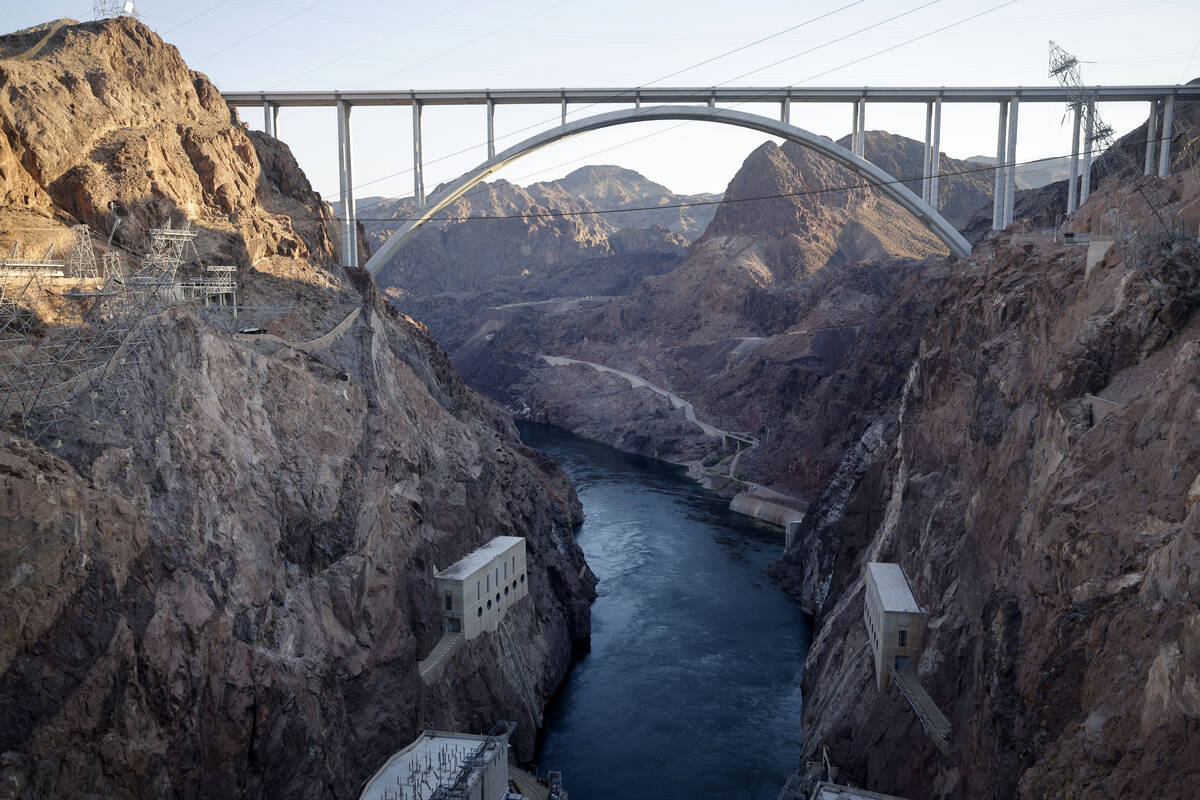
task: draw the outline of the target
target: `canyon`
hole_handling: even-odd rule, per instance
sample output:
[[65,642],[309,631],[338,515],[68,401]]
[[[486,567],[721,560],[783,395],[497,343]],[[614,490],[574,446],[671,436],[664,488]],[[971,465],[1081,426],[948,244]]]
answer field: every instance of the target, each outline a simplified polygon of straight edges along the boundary
[[[941,153],[941,211],[975,246],[969,258],[954,258],[924,225],[848,171],[793,143],[755,147],[723,192],[683,196],[620,166],[587,166],[553,182],[482,184],[414,238],[377,277],[337,263],[337,210],[317,195],[285,143],[246,127],[209,80],[145,25],[126,17],[84,24],[65,19],[0,37],[0,248],[39,251],[83,223],[118,256],[143,259],[145,231],[168,222],[195,228],[194,268],[235,264],[245,309],[237,323],[199,305],[173,304],[145,318],[146,347],[119,398],[75,395],[50,433],[36,437],[8,418],[0,440],[0,797],[355,796],[365,777],[422,729],[486,730],[498,719],[520,720],[511,745],[522,763],[537,753],[540,721],[589,638],[597,581],[574,537],[584,517],[577,492],[553,458],[522,443],[512,418],[551,424],[636,454],[679,463],[721,494],[761,487],[805,509],[790,548],[766,570],[808,616],[799,761],[831,759],[846,782],[911,798],[1191,796],[1200,777],[1200,578],[1200,258],[1192,240],[1161,230],[1160,196],[1193,233],[1200,223],[1196,104],[1177,105],[1171,175],[1145,176],[1116,157],[1145,143],[1147,125],[1130,132],[1094,166],[1094,193],[1063,227],[1082,238],[1112,231],[1114,207],[1142,232],[1099,253],[1052,234],[1067,195],[1062,181],[1019,191],[1014,225],[991,232],[991,172]],[[526,538],[531,595],[506,614],[506,634],[522,643],[519,664],[496,635],[469,639],[428,682],[416,666],[442,636],[433,575],[497,535]],[[924,650],[913,672],[952,725],[944,747],[931,740],[895,685],[877,691],[863,609],[865,563],[898,562],[929,617]],[[921,142],[867,130],[864,156],[896,176],[921,174]],[[370,198],[371,220],[354,232],[366,254],[415,209],[411,201]],[[34,343],[70,321],[54,315],[66,300],[20,314]]]

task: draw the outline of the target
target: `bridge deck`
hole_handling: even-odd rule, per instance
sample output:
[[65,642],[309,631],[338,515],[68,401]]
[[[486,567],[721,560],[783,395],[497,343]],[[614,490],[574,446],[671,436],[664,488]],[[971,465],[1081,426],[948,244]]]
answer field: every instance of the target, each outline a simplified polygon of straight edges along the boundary
[[[653,104],[685,103],[812,102],[851,102],[856,101],[904,103],[923,102],[939,97],[945,102],[985,103],[1006,101],[1016,94],[1023,102],[1067,103],[1076,96],[1076,91],[1057,86],[1015,87],[645,87],[428,90],[296,91],[244,91],[222,92],[226,101],[232,106],[259,106],[265,102],[281,107],[304,106],[334,106],[340,100],[363,106],[405,106],[418,102],[423,105],[560,104],[648,103]],[[1157,99],[1169,95],[1184,99],[1200,99],[1200,86],[1169,85],[1094,86],[1084,88],[1099,101],[1133,101]]]

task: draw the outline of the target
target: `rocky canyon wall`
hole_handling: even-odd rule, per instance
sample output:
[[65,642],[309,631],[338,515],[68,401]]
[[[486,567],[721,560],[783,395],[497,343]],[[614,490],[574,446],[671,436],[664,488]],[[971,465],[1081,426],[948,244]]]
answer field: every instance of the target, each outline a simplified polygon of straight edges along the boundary
[[[65,21],[0,39],[0,181],[4,222],[63,228],[77,221],[108,231],[110,201],[124,211],[115,243],[136,260],[142,227],[189,220],[199,228],[197,264],[233,262],[254,304],[282,310],[273,316],[244,315],[285,340],[313,336],[358,310],[345,334],[311,354],[273,339],[231,335],[217,317],[183,305],[147,318],[148,345],[124,385],[74,397],[53,435],[32,442],[8,419],[0,444],[0,789],[4,797],[355,797],[361,782],[423,727],[483,730],[502,717],[519,721],[514,747],[521,758],[532,756],[539,713],[564,676],[575,643],[588,637],[594,581],[572,536],[582,514],[568,480],[549,459],[521,444],[506,413],[465,386],[426,329],[390,309],[365,274],[333,267],[330,215],[282,143],[241,129],[206,78],[187,69],[174,49],[132,19],[79,24]],[[431,684],[423,683],[416,667],[440,636],[433,573],[501,533],[528,539],[530,596],[512,608],[505,622],[522,648],[521,666],[514,664],[494,636],[482,636],[460,649]],[[112,400],[115,410],[98,418],[94,410]]]

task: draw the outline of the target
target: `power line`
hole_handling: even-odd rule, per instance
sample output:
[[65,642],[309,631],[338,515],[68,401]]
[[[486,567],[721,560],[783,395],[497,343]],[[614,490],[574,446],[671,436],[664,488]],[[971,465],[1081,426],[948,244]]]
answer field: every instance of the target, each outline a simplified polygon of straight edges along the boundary
[[[861,28],[790,57],[742,74],[713,85],[720,86],[770,68],[786,61],[806,55],[830,45],[847,39],[859,34],[909,15],[936,3],[941,0],[933,0],[924,4],[886,19]],[[637,91],[659,81],[681,74],[702,65],[717,60],[735,52],[746,49],[758,43],[754,42],[734,49],[665,76],[654,79],[632,90],[626,90],[614,93],[610,99],[619,99],[625,97],[629,97],[631,93],[635,95]],[[777,33],[759,40],[759,42],[768,40],[821,20],[859,4],[858,2],[852,2],[829,12],[817,16]],[[413,168],[409,167],[355,186],[354,190],[361,188],[412,172]],[[481,143],[423,162],[423,166],[445,160],[471,151],[485,143]],[[501,139],[511,138],[520,133],[537,128],[554,121],[556,117],[540,122],[531,124],[499,137]],[[570,114],[576,114],[600,104],[596,101],[572,110]],[[636,142],[657,134],[651,134],[647,136],[635,138],[624,144]],[[684,122],[657,133],[673,130],[689,123]],[[735,108],[753,101],[745,101],[729,107]],[[615,145],[602,152],[624,145]],[[549,167],[544,170],[556,169],[558,167]],[[365,205],[370,208],[374,203]]]
[[275,28],[325,2],[327,0],[317,0],[317,1],[301,9],[254,33],[248,35],[219,50],[200,59],[202,62],[228,51],[247,41]]
[[209,13],[225,5],[227,5],[233,0],[223,0],[214,5],[192,16],[160,33],[160,37],[164,37],[169,33],[180,28]]
[[[794,82],[792,86],[810,81],[830,73],[928,37],[965,23],[1014,3],[1018,0],[1009,0],[1006,2],[948,24],[895,45],[890,46],[841,65]],[[526,177],[553,170],[577,162],[690,125],[692,121],[684,121],[661,130],[649,133],[560,164],[545,168]],[[916,12],[939,1],[935,0],[860,29],[832,41],[837,42]],[[763,69],[768,69],[790,59],[784,59],[754,71],[733,78],[718,85],[740,79]],[[368,185],[411,171],[410,168],[362,185]],[[755,101],[744,101],[727,107],[735,109]],[[798,55],[808,54],[826,45],[820,45]],[[378,200],[364,206],[368,208],[383,201]],[[475,192],[468,192],[463,197],[471,197]],[[451,155],[457,155],[468,150],[464,150]],[[765,96],[770,92],[766,92],[761,96]]]
[[[866,180],[856,183],[784,193],[779,193],[738,198],[725,198],[708,201],[688,201],[672,204],[649,206],[571,211],[552,211],[497,215],[472,215],[453,217],[429,217],[427,223],[494,220],[578,217],[710,206],[819,195],[868,188],[874,188],[920,181],[924,175],[913,175],[884,181]],[[1070,153],[1020,161],[1006,162],[995,164],[982,164],[978,167],[939,172],[939,177],[949,177],[991,172],[1010,167],[1026,166],[1070,157]],[[382,218],[355,218],[361,222],[394,222],[401,223],[421,220],[420,215]],[[295,219],[318,221],[324,219],[319,217],[291,217]],[[1143,142],[1138,141],[1128,144],[1132,148],[1142,148]],[[1162,142],[1164,137],[1155,141]]]

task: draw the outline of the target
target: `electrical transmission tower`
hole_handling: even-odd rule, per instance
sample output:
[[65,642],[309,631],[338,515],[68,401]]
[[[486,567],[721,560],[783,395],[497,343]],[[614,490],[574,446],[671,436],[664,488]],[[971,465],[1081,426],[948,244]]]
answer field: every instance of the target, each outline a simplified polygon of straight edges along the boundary
[[131,0],[94,0],[94,18],[98,20],[122,16],[136,16],[135,3]]
[[[1080,200],[1086,200],[1091,185],[1093,152],[1098,149],[1105,157],[1096,162],[1096,186],[1100,185],[1107,176],[1127,174],[1133,177],[1135,192],[1144,205],[1131,201],[1134,193],[1126,193],[1116,210],[1115,235],[1125,252],[1128,263],[1146,266],[1153,254],[1180,245],[1200,256],[1200,247],[1195,238],[1188,236],[1180,208],[1165,195],[1162,180],[1153,177],[1139,178],[1142,168],[1130,148],[1116,147],[1112,126],[1104,122],[1097,112],[1097,95],[1084,84],[1080,69],[1080,61],[1051,40],[1049,46],[1049,76],[1057,79],[1068,95],[1068,114],[1081,115],[1086,129],[1084,172],[1081,179]],[[1075,181],[1072,175],[1068,206],[1074,211]],[[1153,136],[1156,117],[1153,111],[1148,121],[1149,136]],[[1189,152],[1186,163],[1195,164]],[[1170,142],[1161,142],[1160,146],[1169,148]]]

